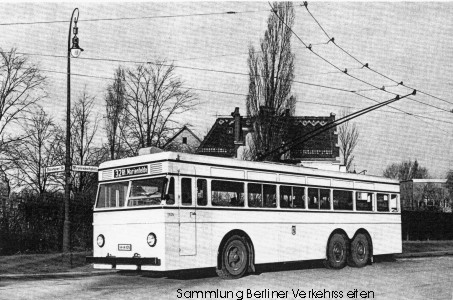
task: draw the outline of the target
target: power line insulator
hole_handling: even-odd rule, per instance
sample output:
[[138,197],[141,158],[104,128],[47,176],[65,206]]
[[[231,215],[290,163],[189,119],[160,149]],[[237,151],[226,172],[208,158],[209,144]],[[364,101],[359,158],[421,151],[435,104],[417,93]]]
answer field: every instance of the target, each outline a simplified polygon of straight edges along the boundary
[[412,93],[412,95],[416,95],[416,89],[414,89]]
[[366,62],[363,66],[363,67],[368,68],[369,68],[369,64],[367,63]]
[[308,7],[308,3],[309,2],[305,1],[303,2],[303,6]]
[[312,44],[309,44],[309,46],[307,47],[311,52],[312,50]]

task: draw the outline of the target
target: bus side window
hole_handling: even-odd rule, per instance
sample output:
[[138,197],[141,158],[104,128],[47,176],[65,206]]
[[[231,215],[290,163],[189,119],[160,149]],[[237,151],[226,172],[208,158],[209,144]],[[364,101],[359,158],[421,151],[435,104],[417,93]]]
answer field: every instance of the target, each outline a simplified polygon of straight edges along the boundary
[[262,195],[262,186],[261,184],[249,183],[248,186],[248,206],[251,207],[262,207],[263,202]]
[[282,186],[284,185],[280,186],[280,207],[283,208],[287,208],[292,207],[292,187],[288,186]]
[[399,210],[398,199],[396,194],[391,194],[390,203],[390,211],[393,212],[399,212]]
[[373,193],[361,192],[356,192],[356,210],[359,211],[372,211],[373,209],[372,205],[373,201]]
[[182,178],[181,181],[181,204],[184,205],[192,205],[192,179],[190,178]]
[[270,185],[264,184],[263,187],[263,207],[268,207],[275,208],[276,206],[276,186],[274,185]]
[[213,206],[231,206],[244,207],[244,184],[241,182],[225,181],[215,180],[211,180],[211,197]]
[[165,201],[167,205],[171,205],[175,204],[175,186],[174,181],[175,183],[174,177],[171,177],[169,183],[168,193],[169,199]]
[[319,189],[315,188],[308,188],[308,208],[311,209],[318,209],[319,207]]
[[206,206],[207,204],[207,180],[205,179],[198,179],[197,182],[197,205],[200,206]]
[[305,202],[304,187],[293,187],[294,198],[293,199],[293,207],[296,208],[305,208]]
[[353,193],[352,191],[338,190],[333,190],[334,211],[335,210],[352,210],[353,208]]
[[388,194],[384,194],[378,193],[377,196],[377,211],[382,212],[389,212],[389,196]]
[[320,204],[319,208],[322,209],[330,209],[330,190],[328,189],[320,189]]

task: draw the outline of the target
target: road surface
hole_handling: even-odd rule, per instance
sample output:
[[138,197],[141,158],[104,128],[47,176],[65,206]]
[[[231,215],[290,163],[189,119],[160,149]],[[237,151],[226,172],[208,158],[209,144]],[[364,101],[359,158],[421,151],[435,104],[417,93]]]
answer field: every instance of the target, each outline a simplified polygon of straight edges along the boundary
[[0,299],[166,299],[336,299],[453,299],[453,256],[405,259],[381,261],[361,269],[347,267],[341,270],[329,270],[322,267],[318,262],[298,264],[260,266],[258,274],[250,275],[237,280],[220,280],[212,270],[206,270],[167,274],[124,272],[100,276],[68,278],[14,280],[0,280]]

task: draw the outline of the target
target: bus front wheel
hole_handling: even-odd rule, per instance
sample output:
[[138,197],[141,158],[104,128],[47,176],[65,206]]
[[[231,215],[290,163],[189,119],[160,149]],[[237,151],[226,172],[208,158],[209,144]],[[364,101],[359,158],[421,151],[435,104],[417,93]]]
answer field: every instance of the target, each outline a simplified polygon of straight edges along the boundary
[[247,270],[248,266],[248,252],[246,242],[244,238],[237,235],[233,235],[227,240],[220,253],[221,257],[221,266],[216,271],[220,278],[227,279],[234,279],[239,278],[243,276]]
[[368,262],[370,258],[370,244],[367,238],[362,232],[356,235],[351,244],[351,250],[348,259],[348,264],[353,267],[364,267]]
[[348,253],[348,239],[344,234],[336,233],[330,238],[328,245],[327,257],[326,266],[333,269],[340,269],[345,267],[347,261]]

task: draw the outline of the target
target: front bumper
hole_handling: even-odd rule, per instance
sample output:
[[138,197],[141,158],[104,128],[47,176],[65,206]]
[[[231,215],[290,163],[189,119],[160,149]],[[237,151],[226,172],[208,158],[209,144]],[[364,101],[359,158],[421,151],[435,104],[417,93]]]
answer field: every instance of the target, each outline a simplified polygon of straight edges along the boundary
[[101,264],[105,264],[112,265],[112,268],[114,268],[118,265],[125,265],[148,266],[160,266],[162,261],[158,258],[153,257],[151,258],[131,257],[133,258],[125,257],[117,257],[113,256],[101,257],[86,256],[86,262],[88,263]]

